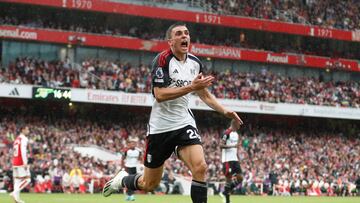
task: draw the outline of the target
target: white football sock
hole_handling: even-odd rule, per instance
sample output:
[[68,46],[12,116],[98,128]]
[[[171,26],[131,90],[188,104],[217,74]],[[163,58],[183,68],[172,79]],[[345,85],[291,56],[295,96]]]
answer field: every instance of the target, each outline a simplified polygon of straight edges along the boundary
[[15,178],[14,183],[14,191],[13,191],[16,201],[19,201],[20,199],[20,191],[26,187],[31,181],[30,178],[24,179]]
[[20,184],[22,180],[17,178],[14,178],[14,189],[13,193],[16,200],[20,199],[19,198],[19,197],[20,189],[19,191]]

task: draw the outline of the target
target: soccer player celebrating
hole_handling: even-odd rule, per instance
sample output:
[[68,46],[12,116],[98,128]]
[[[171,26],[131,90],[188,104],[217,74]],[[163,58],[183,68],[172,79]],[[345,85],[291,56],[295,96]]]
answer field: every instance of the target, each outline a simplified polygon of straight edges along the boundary
[[239,143],[239,136],[237,131],[241,126],[233,120],[231,123],[229,128],[227,129],[222,137],[224,144],[219,145],[222,149],[222,154],[223,172],[226,178],[226,183],[224,192],[220,192],[220,194],[223,198],[223,203],[230,203],[230,194],[233,189],[242,181],[241,169],[237,154]]
[[28,140],[27,136],[30,132],[28,126],[25,126],[21,128],[21,132],[17,138],[15,140],[13,144],[13,160],[12,158],[13,166],[13,172],[14,188],[13,192],[10,193],[10,196],[14,199],[15,203],[21,203],[25,202],[20,199],[20,194],[21,190],[25,188],[30,182],[30,172],[28,164],[27,148]]
[[166,39],[170,47],[170,49],[164,51],[157,55],[153,61],[152,68],[152,92],[156,100],[153,104],[148,127],[147,144],[144,156],[144,174],[129,175],[124,171],[120,171],[115,177],[105,184],[103,191],[103,195],[107,197],[120,188],[125,187],[132,190],[137,190],[152,191],[159,185],[163,172],[163,166],[165,161],[170,157],[173,151],[181,161],[182,160],[192,173],[191,198],[193,203],[207,203],[207,194],[206,173],[207,167],[199,133],[192,113],[188,106],[190,93],[195,92],[203,102],[213,109],[227,117],[233,119],[236,124],[241,125],[242,121],[235,111],[224,108],[207,89],[212,83],[215,77],[211,76],[204,76],[203,69],[203,65],[197,57],[189,53],[190,39],[189,31],[184,23],[177,23],[170,26],[166,33]]

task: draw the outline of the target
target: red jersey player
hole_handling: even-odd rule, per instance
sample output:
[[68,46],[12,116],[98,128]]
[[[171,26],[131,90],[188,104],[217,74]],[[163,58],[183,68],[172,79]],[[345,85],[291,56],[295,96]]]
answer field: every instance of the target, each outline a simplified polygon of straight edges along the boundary
[[13,165],[13,173],[14,189],[12,193],[10,193],[10,197],[11,195],[16,203],[23,203],[25,202],[20,199],[20,191],[27,186],[30,182],[30,172],[28,164],[27,151],[28,138],[27,137],[30,131],[28,126],[21,127],[21,131],[19,135],[15,140],[13,144],[13,157],[12,161]]

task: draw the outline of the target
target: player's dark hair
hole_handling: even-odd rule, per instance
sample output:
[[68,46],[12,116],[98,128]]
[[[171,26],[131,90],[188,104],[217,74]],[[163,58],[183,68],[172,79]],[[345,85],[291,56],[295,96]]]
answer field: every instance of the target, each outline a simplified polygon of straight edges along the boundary
[[185,26],[187,25],[183,22],[177,22],[173,24],[169,26],[169,27],[166,32],[165,39],[166,40],[171,39],[171,33],[174,28],[180,26]]
[[20,132],[23,130],[27,127],[29,127],[25,124],[22,124],[18,127]]
[[25,124],[20,124],[18,125],[17,126],[16,133],[18,134],[22,133],[23,129],[24,129],[29,126]]

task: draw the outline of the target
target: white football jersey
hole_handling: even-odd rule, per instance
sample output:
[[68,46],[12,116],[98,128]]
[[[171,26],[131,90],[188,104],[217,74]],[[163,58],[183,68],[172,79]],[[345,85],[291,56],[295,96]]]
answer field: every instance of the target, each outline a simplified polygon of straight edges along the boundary
[[[222,151],[222,160],[223,164],[225,162],[234,161],[238,161],[237,151],[237,147],[233,147],[235,148],[223,148]],[[239,138],[239,136],[237,132],[236,131],[232,131],[229,135],[223,135],[223,140],[225,140],[226,144],[227,145],[231,145],[238,144]]]
[[[188,52],[185,62],[180,62],[173,54],[171,50],[167,50],[156,56],[153,62],[152,69],[152,88],[157,87],[161,87],[174,88],[189,85],[200,72],[202,72],[202,64],[199,59]],[[190,94],[171,100],[165,101],[160,103],[155,100],[152,107],[149,124],[148,134],[156,134],[176,130],[184,127],[190,125],[196,128],[196,124],[192,113],[188,106]]]
[[125,158],[124,163],[125,167],[132,168],[132,167],[136,167],[140,164],[139,160],[140,154],[141,156],[141,151],[139,149],[135,148],[133,149],[128,149],[125,153]]

